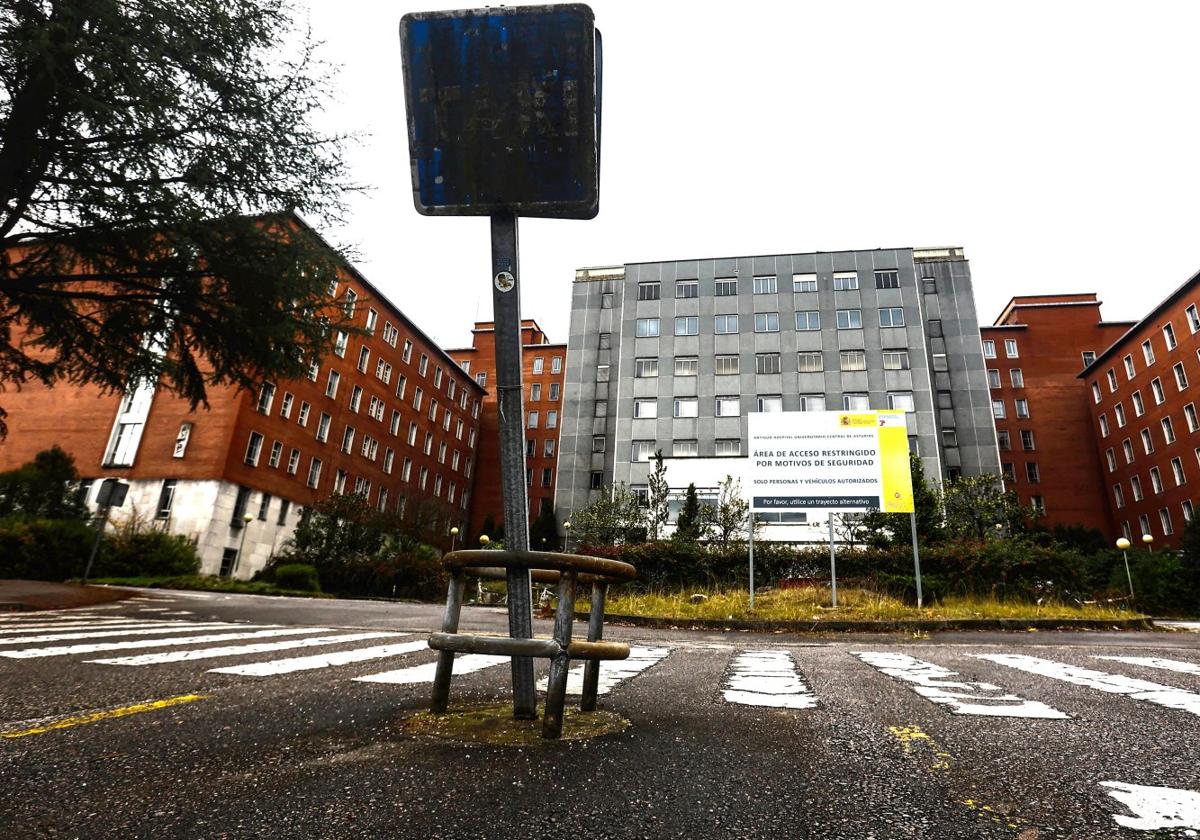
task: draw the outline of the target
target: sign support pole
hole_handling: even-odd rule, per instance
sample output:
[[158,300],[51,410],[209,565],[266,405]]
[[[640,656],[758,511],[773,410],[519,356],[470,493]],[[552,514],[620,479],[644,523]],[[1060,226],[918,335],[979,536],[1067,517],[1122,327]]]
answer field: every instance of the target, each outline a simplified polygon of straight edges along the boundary
[[910,519],[912,538],[912,543],[914,558],[917,601],[918,610],[922,608],[923,604],[922,581],[918,547],[917,524],[914,510],[910,515]]
[[828,516],[828,524],[830,555],[832,595],[832,605],[835,609],[838,605],[836,570],[836,560],[834,539],[833,514],[831,511]]
[[754,584],[755,580],[754,567],[754,527],[755,523],[753,510],[749,514],[749,606],[752,611],[754,607],[755,588]]
[[[496,385],[499,416],[499,449],[506,549],[510,551],[529,551],[528,506],[525,467],[525,437],[523,399],[520,300],[518,260],[518,216],[508,212],[491,215],[491,237],[496,358]],[[507,573],[509,632],[512,638],[532,638],[531,579],[529,569],[509,569]],[[519,719],[536,719],[536,702],[532,657],[512,656],[514,718]]]

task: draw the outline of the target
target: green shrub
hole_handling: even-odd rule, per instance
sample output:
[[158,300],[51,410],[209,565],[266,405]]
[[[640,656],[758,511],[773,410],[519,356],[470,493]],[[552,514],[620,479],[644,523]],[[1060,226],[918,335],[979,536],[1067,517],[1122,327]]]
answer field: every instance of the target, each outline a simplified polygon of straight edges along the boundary
[[290,563],[274,566],[272,577],[274,584],[282,589],[311,592],[320,592],[321,588],[316,567],[308,564]]
[[38,519],[17,515],[0,519],[0,578],[60,581],[82,575],[95,538],[95,530],[80,520]]
[[200,564],[195,545],[186,537],[154,530],[145,530],[136,522],[131,522],[106,535],[92,574],[98,577],[129,577],[138,576],[153,577],[197,574]]

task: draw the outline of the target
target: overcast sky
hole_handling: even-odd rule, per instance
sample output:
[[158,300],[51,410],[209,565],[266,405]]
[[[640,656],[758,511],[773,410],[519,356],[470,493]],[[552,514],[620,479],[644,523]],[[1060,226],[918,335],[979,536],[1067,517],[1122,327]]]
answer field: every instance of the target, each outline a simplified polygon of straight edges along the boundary
[[[1200,268],[1200,126],[1193,41],[1200,28],[1200,4],[1179,2],[839,2],[647,2],[591,0],[604,41],[603,165],[599,216],[592,221],[521,220],[522,315],[537,319],[553,340],[566,340],[574,268],[639,261],[887,247],[962,245],[971,264],[980,321],[990,323],[1013,294],[1097,291],[1109,320],[1134,319]],[[355,177],[373,190],[355,201],[343,229],[327,232],[360,248],[359,269],[443,347],[469,345],[471,323],[491,318],[488,224],[485,218],[420,217],[412,206],[397,24],[405,12],[460,8],[470,4],[373,0],[309,0],[312,27],[327,60],[342,66],[336,81],[340,99],[326,113],[332,125],[364,135],[352,158]]]

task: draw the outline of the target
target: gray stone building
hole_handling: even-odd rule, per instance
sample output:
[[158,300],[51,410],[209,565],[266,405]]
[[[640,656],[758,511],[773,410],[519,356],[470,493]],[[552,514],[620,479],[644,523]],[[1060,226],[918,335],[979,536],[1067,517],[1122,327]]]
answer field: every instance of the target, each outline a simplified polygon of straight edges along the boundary
[[930,478],[999,471],[999,459],[968,264],[961,248],[919,249],[894,249],[640,263],[578,270],[573,288],[556,499],[559,520],[589,503],[602,488],[625,483],[638,490],[646,486],[654,451],[661,449],[681,478],[712,473],[711,487],[726,474],[738,475],[746,458],[747,414],[756,411],[858,410],[900,408],[909,411],[910,449],[919,453]]

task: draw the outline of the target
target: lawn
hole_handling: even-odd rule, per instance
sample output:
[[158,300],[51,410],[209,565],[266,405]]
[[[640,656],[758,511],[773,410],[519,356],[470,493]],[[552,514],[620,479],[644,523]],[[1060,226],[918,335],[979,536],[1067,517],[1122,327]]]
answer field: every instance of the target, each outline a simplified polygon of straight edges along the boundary
[[185,575],[187,576],[106,578],[92,579],[90,583],[107,585],[186,590],[319,598],[332,598],[332,595],[316,592],[282,589],[270,583],[259,581],[255,582],[204,575]]

